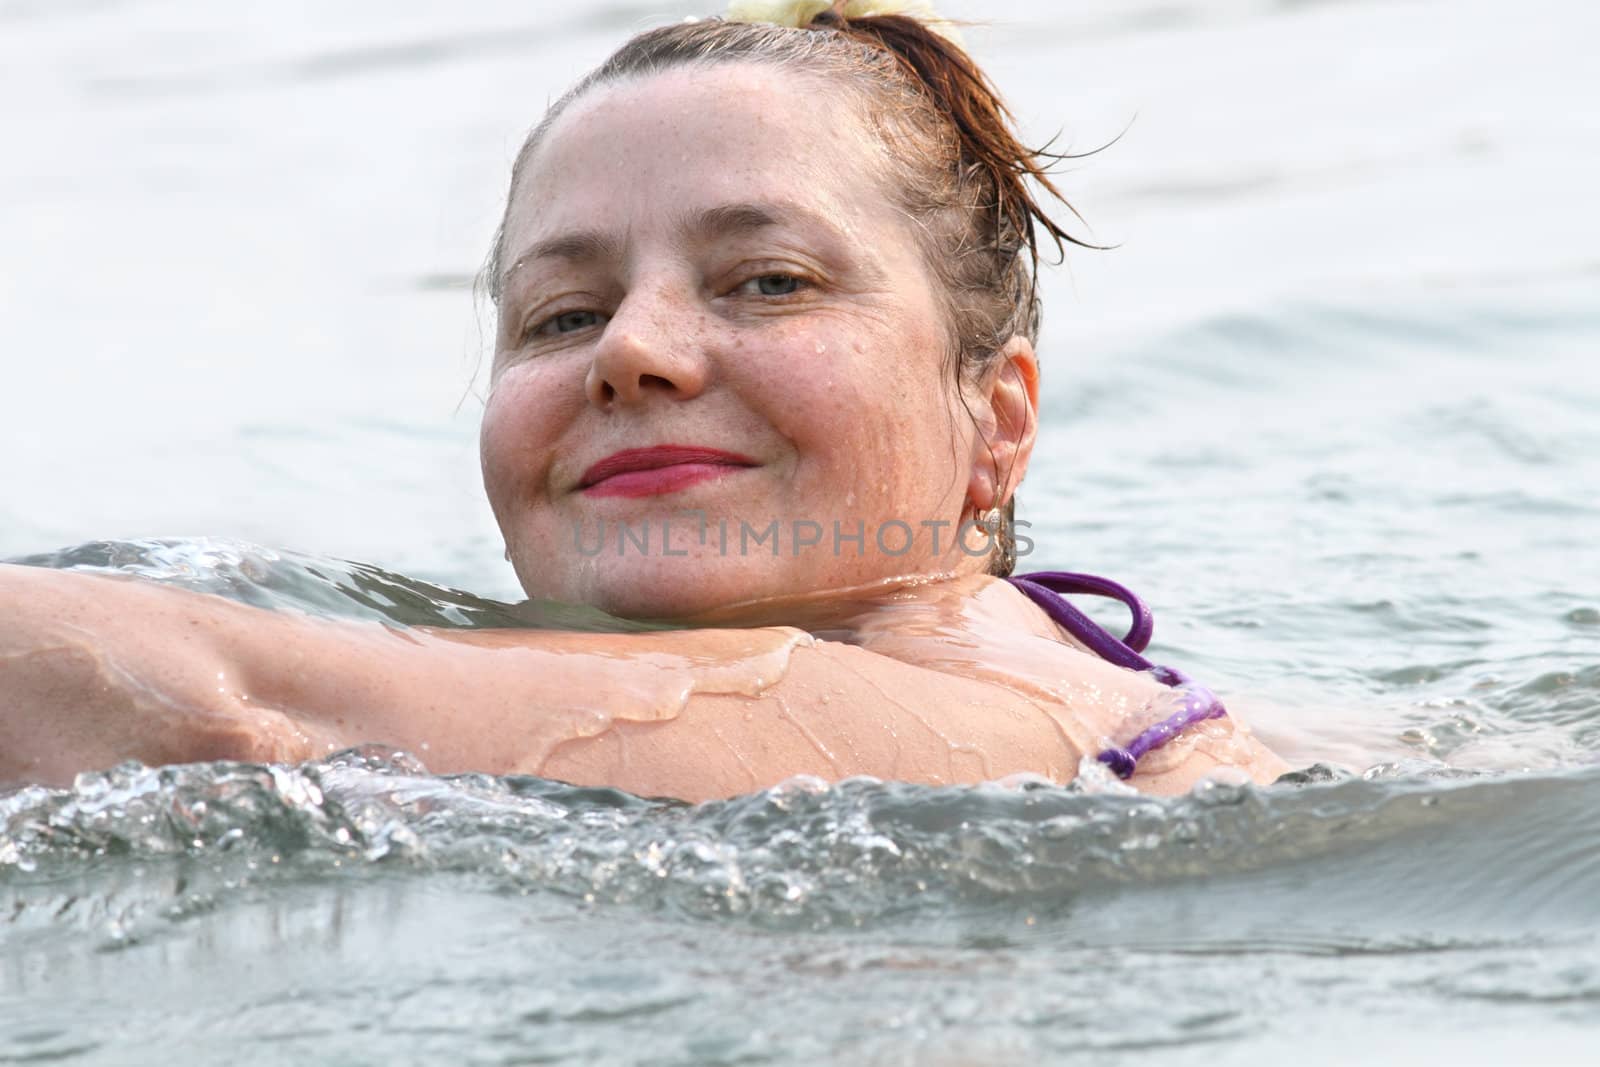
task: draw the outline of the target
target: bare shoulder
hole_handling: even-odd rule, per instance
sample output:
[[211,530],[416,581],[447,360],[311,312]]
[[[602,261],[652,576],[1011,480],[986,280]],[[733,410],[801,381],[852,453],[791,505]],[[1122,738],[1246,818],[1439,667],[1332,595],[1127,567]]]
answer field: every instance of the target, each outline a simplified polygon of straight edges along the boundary
[[[1086,650],[1008,583],[982,577],[953,590],[948,602],[933,601],[934,623],[865,629],[864,645],[902,661],[955,677],[981,680],[1012,692],[1053,717],[1081,752],[1096,752],[1126,744],[1143,731],[1167,718],[1175,709],[1174,692],[1148,673],[1123,669]],[[1287,770],[1287,765],[1260,741],[1237,714],[1193,726],[1141,759],[1131,783],[1145,792],[1164,794],[1185,792],[1205,777],[1270,783]]]
[[[575,730],[523,769],[568,782],[617,786],[636,793],[699,800],[750,792],[803,773],[831,780],[857,775],[934,784],[968,784],[1029,772],[1063,783],[1075,778],[1081,758],[1126,740],[1162,715],[1171,697],[1165,686],[1042,636],[1029,665],[1013,670],[982,656],[898,645],[896,655],[846,642],[806,639],[797,631],[786,631],[796,639],[780,672],[769,672],[759,692],[707,688],[698,690],[670,717],[612,716],[592,731]],[[1233,719],[1196,726],[1144,760],[1131,784],[1151,793],[1183,793],[1207,775],[1269,781],[1282,771],[1280,762]],[[691,631],[674,637],[683,652],[707,635]]]
[[758,693],[698,692],[671,718],[663,721],[613,720],[605,729],[558,744],[537,769],[547,776],[574,782],[617,785],[638,793],[700,799],[752,791],[804,773],[832,780],[860,774],[934,784],[973,783],[1027,770],[1064,781],[1072,777],[1083,752],[1061,720],[1027,697],[994,682],[931,669],[838,641],[812,640],[795,646],[782,673]]

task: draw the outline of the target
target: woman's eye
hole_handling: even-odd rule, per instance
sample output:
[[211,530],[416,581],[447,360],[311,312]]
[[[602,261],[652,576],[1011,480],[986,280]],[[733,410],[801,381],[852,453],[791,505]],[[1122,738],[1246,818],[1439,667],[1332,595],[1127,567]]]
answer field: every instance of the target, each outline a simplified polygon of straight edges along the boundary
[[573,310],[560,313],[536,326],[532,333],[542,336],[554,336],[581,331],[601,324],[602,316],[599,312],[588,310]]
[[744,287],[753,289],[762,296],[781,296],[790,295],[798,291],[803,284],[802,280],[794,275],[779,273],[760,275],[744,283]]

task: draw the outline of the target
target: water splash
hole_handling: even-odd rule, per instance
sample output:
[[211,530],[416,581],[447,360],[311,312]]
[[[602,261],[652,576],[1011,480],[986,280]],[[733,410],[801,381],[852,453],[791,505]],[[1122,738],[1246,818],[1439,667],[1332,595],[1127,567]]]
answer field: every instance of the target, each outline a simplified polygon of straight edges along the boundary
[[[1121,892],[1166,887],[1170,901],[1190,888],[1281,877],[1332,878],[1331,901],[1358,888],[1342,870],[1345,857],[1360,848],[1369,879],[1389,870],[1381,914],[1426,914],[1438,929],[1466,930],[1485,913],[1498,916],[1515,881],[1503,867],[1511,853],[1528,855],[1520,879],[1552,867],[1555,857],[1600,872],[1600,835],[1561,821],[1600,793],[1600,773],[1514,779],[1474,776],[1425,761],[1379,767],[1358,778],[1315,767],[1270,790],[1210,783],[1175,801],[1038,782],[944,789],[856,778],[833,784],[802,777],[751,795],[693,806],[525,777],[433,776],[406,754],[370,746],[295,767],[221,763],[152,768],[131,764],[79,777],[70,790],[27,788],[0,799],[0,883],[20,894],[70,873],[175,859],[235,892],[245,885],[367,872],[455,873],[510,891],[717,921],[803,929],[874,926],[998,907],[1050,911],[1091,899],[1110,909]],[[1455,867],[1454,885],[1495,883],[1494,907],[1438,912],[1439,865]],[[1536,894],[1551,917],[1600,916],[1590,897],[1540,883]],[[1399,871],[1414,878],[1414,844],[1428,841],[1428,877],[1412,900],[1394,890]],[[1495,823],[1517,820],[1523,846],[1486,845]],[[1346,908],[1376,903],[1375,890],[1356,892]],[[194,905],[161,901],[182,914]]]

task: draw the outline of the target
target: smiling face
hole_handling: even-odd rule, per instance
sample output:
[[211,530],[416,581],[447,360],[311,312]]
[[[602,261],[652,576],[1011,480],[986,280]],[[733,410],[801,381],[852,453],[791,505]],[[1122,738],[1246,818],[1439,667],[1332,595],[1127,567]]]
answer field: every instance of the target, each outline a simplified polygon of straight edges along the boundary
[[[514,189],[504,231],[502,292],[492,387],[480,433],[485,488],[527,593],[639,617],[682,617],[736,602],[847,587],[905,574],[983,571],[985,560],[950,549],[955,525],[972,515],[973,470],[988,456],[948,374],[948,336],[938,290],[908,222],[886,194],[874,168],[878,148],[849,107],[804,75],[750,63],[679,69],[594,89],[571,104],[547,131]],[[944,522],[937,556],[928,522]]]

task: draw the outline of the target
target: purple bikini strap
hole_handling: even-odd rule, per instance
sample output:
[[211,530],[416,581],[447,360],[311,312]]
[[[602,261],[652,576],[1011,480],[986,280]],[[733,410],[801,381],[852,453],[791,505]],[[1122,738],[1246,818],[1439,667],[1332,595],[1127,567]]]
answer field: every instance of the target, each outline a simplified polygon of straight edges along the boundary
[[[1143,671],[1155,669],[1155,665],[1140,654],[1147,647],[1153,632],[1153,613],[1137,596],[1119,583],[1093,575],[1056,571],[1014,576],[1008,580],[1032,599],[1056,621],[1103,659],[1128,669]],[[1118,640],[1065,599],[1065,594],[1087,594],[1116,599],[1128,607],[1133,617],[1133,625],[1124,638]]]
[[[1153,633],[1153,615],[1146,605],[1127,588],[1108,579],[1092,575],[1057,571],[1014,576],[1006,579],[1043,609],[1050,617],[1101,658],[1127,669],[1151,673],[1158,681],[1183,693],[1180,711],[1139,734],[1126,747],[1111,747],[1096,756],[1120,778],[1127,779],[1133,774],[1139,757],[1162,745],[1196,723],[1227,715],[1218,697],[1177,669],[1155,664],[1142,655]],[[1130,609],[1134,623],[1124,638],[1118,640],[1065,599],[1065,594],[1087,594],[1117,599]]]

